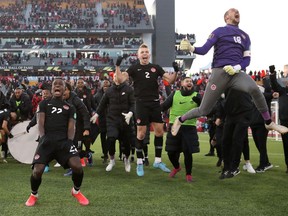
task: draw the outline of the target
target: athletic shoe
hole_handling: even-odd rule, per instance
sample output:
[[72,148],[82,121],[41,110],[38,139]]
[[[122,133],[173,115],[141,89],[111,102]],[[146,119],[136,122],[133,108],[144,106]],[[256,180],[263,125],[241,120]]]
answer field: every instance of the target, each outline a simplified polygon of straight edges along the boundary
[[89,201],[79,190],[78,193],[74,193],[73,191],[73,187],[71,192],[72,196],[73,196],[77,199],[80,204],[85,206],[89,204]]
[[243,166],[243,170],[247,171],[247,172],[252,174],[256,173],[256,172],[253,167],[251,163],[245,163]]
[[219,158],[216,164],[216,167],[220,167],[222,163],[222,159]]
[[188,183],[192,182],[192,175],[186,175],[186,180]]
[[128,172],[130,172],[131,168],[130,160],[126,158],[124,158],[125,171]]
[[226,177],[227,178],[232,178],[238,175],[240,172],[239,168],[237,168],[237,169],[233,171],[229,171]]
[[215,156],[215,153],[213,152],[208,152],[208,153],[204,155],[206,156]]
[[267,163],[265,167],[264,165],[264,169],[265,171],[274,167],[273,166],[271,163]]
[[219,175],[219,179],[223,179],[227,178],[227,176],[229,172],[227,169],[226,171],[222,171],[220,177]]
[[44,169],[44,173],[48,173],[49,171],[49,166],[47,164]]
[[26,206],[30,207],[35,205],[38,199],[38,194],[36,195],[30,194],[29,198],[28,199],[25,204]]
[[173,178],[171,177],[175,177],[176,174],[181,171],[181,167],[177,168],[178,169],[175,168],[170,172],[169,177]]
[[88,166],[92,166],[93,164],[93,156],[92,152],[88,152],[88,158],[87,156],[88,162]]
[[82,167],[86,167],[86,163],[84,159],[85,158],[80,158],[80,160]]
[[53,166],[56,168],[61,167],[61,166],[58,162]]
[[182,123],[179,121],[180,116],[176,117],[176,118],[171,128],[171,134],[174,136],[176,136],[180,128]]
[[171,172],[170,169],[169,169],[165,166],[167,165],[162,162],[158,163],[154,162],[153,165],[154,168],[159,169],[160,169],[165,172],[169,172],[170,173]]
[[265,124],[266,129],[269,130],[274,130],[282,134],[284,134],[288,132],[288,128],[284,126],[276,124],[277,123],[272,122],[268,125]]
[[113,159],[111,160],[110,161],[107,167],[106,168],[107,173],[108,172],[112,170],[115,165],[115,160]]
[[255,169],[256,173],[264,173],[265,172],[264,167],[260,166],[259,166]]
[[72,169],[70,167],[65,174],[64,172],[64,176],[72,176]]
[[137,164],[136,171],[137,175],[140,177],[144,176],[144,171],[143,164]]
[[145,166],[149,166],[150,163],[149,162],[148,157],[146,157],[143,159],[143,163]]

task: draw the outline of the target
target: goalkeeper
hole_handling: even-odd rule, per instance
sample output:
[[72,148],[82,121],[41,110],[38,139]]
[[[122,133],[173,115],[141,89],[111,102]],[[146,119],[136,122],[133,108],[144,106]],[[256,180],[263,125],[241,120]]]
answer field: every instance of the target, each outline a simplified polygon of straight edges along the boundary
[[265,126],[267,130],[275,130],[282,134],[287,133],[288,132],[288,128],[284,126],[278,125],[271,121],[271,119],[265,99],[263,95],[258,88],[256,84],[250,76],[243,72],[250,63],[251,54],[250,49],[251,42],[248,34],[246,33],[238,27],[240,20],[240,15],[238,9],[230,8],[224,15],[226,26],[215,29],[210,35],[206,43],[201,47],[195,47],[191,45],[187,39],[182,40],[180,44],[180,50],[194,52],[195,54],[204,55],[214,46],[214,50],[212,66],[212,74],[206,87],[204,95],[200,107],[195,108],[187,112],[183,115],[176,119],[172,127],[172,134],[175,136],[183,122],[189,119],[193,119],[198,117],[207,115],[214,106],[217,100],[224,91],[229,88],[249,93],[252,97],[257,108],[261,114],[265,122]]

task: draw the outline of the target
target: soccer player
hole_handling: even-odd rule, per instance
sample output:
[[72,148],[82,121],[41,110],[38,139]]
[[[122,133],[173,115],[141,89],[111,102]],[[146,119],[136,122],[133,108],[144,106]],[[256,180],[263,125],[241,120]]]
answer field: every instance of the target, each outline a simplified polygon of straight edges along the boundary
[[250,48],[251,42],[248,34],[246,33],[238,27],[240,20],[240,15],[238,10],[234,8],[230,8],[224,15],[226,26],[215,29],[210,35],[206,43],[201,47],[193,47],[186,38],[180,44],[180,49],[184,50],[188,50],[197,54],[204,55],[214,46],[214,52],[212,66],[212,73],[205,91],[200,107],[192,109],[175,120],[172,129],[172,134],[176,135],[182,123],[189,119],[191,119],[207,115],[211,110],[219,97],[226,89],[231,88],[248,93],[251,95],[257,108],[265,121],[265,126],[267,130],[275,130],[282,134],[287,133],[288,132],[288,128],[284,126],[275,124],[272,120],[264,97],[253,80],[246,73],[242,72],[250,63],[251,55]]
[[136,64],[129,67],[126,72],[121,73],[119,65],[120,66],[122,59],[121,57],[117,59],[116,66],[115,75],[119,83],[122,83],[129,79],[129,75],[133,80],[133,84],[136,101],[136,114],[137,134],[137,138],[135,146],[136,147],[137,163],[137,167],[136,171],[138,176],[144,176],[143,161],[143,142],[146,132],[148,123],[151,123],[154,129],[155,137],[154,141],[155,151],[155,161],[152,167],[160,169],[165,172],[171,172],[161,160],[163,141],[163,133],[164,133],[159,96],[159,90],[158,77],[160,77],[172,84],[176,80],[177,73],[167,73],[159,65],[150,63],[150,50],[146,44],[142,44],[139,48],[137,54],[139,62]]
[[30,180],[32,192],[25,204],[27,206],[34,206],[38,199],[38,190],[42,180],[42,176],[46,164],[55,159],[65,168],[72,168],[73,171],[72,178],[74,185],[71,192],[81,205],[88,205],[89,201],[80,191],[80,187],[82,183],[84,173],[81,165],[79,156],[76,148],[73,144],[73,140],[75,132],[75,125],[76,113],[75,108],[63,100],[63,94],[65,90],[65,82],[60,79],[55,79],[52,84],[52,97],[51,99],[40,101],[39,108],[37,115],[39,134],[39,143],[32,163],[33,171]]

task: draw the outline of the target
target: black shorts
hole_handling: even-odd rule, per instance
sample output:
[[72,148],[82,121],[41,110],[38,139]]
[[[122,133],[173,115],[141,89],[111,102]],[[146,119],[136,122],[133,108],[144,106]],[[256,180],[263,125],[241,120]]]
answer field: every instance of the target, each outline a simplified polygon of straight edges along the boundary
[[155,101],[149,102],[136,100],[136,124],[139,125],[144,126],[152,122],[159,123],[163,123],[163,121],[161,111],[160,103],[159,101]]
[[41,140],[36,150],[33,160],[33,165],[36,164],[44,164],[46,165],[54,159],[56,159],[58,163],[60,163],[64,169],[65,169],[69,168],[68,164],[68,160],[72,157],[76,157],[75,156],[79,157],[79,155],[76,147],[66,139],[62,140],[54,140],[46,138],[42,139],[44,140]]
[[165,150],[168,152],[182,152],[195,153],[200,152],[199,143],[199,138],[197,132],[197,130],[195,126],[190,126],[182,125],[179,130],[179,131],[176,136],[171,135],[171,130],[172,124],[169,128],[169,130],[167,133]]

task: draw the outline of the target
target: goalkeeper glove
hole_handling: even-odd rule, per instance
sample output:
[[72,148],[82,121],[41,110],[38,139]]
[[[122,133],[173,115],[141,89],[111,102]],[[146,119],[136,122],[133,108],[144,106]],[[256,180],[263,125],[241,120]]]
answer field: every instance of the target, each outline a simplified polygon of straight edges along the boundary
[[195,48],[195,47],[191,45],[189,40],[187,39],[182,39],[180,43],[180,50],[185,51],[194,52]]
[[239,65],[235,65],[234,67],[230,65],[227,65],[223,67],[223,70],[227,73],[232,76],[236,73],[239,73],[240,69],[241,71],[241,66]]

